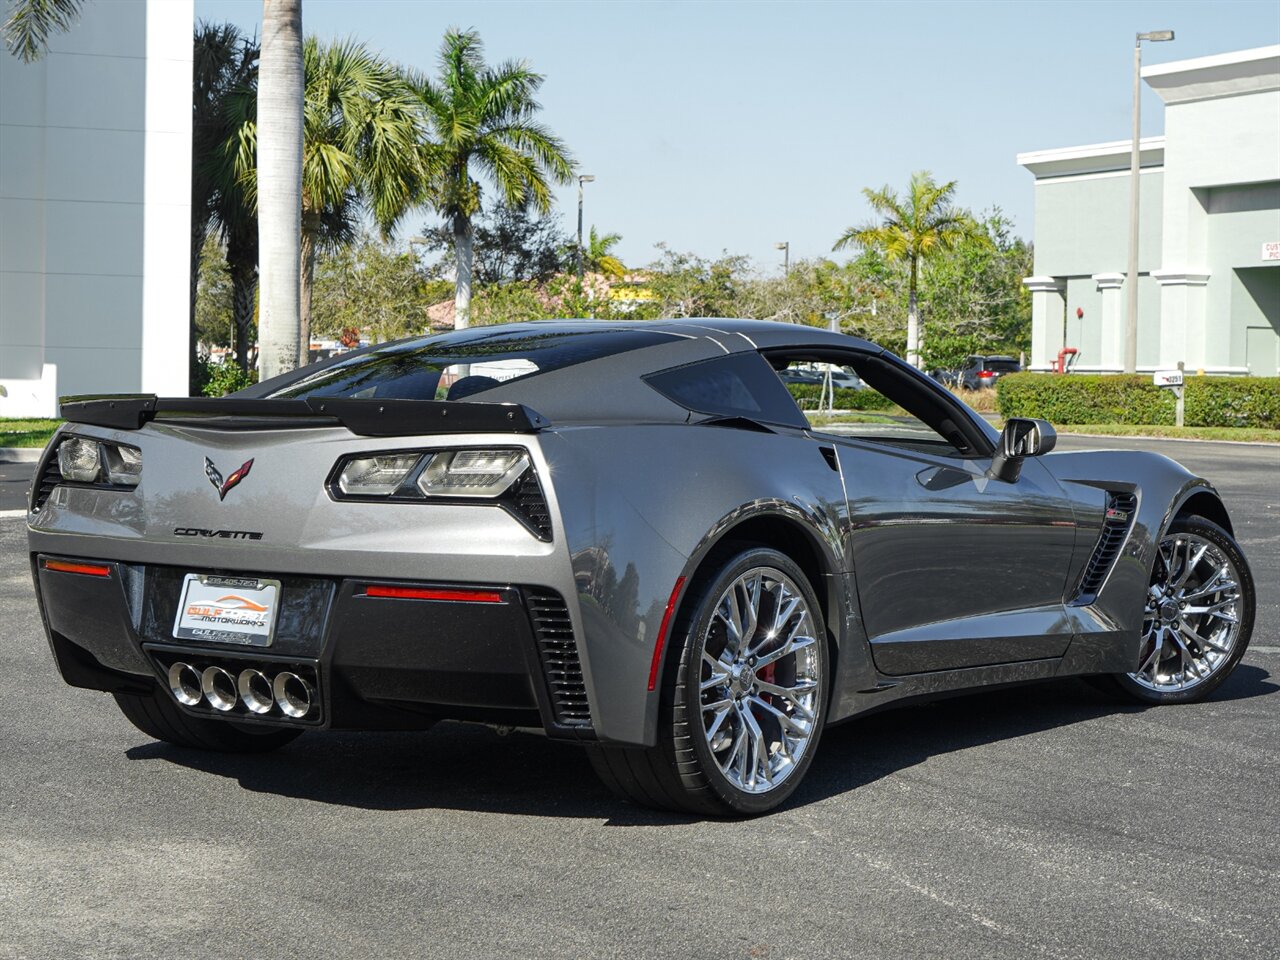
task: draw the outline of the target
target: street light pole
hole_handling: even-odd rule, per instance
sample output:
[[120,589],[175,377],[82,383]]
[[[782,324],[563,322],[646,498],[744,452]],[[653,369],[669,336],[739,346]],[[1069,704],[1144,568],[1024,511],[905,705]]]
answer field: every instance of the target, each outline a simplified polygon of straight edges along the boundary
[[594,175],[579,175],[578,180],[579,189],[578,194],[577,246],[577,261],[576,270],[579,281],[583,276],[583,210],[584,192],[583,187],[585,183],[592,182],[596,179]]
[[1136,34],[1134,51],[1132,126],[1130,177],[1129,243],[1126,282],[1127,305],[1124,333],[1124,373],[1136,373],[1137,357],[1139,245],[1140,185],[1140,110],[1141,88],[1141,43],[1145,40],[1151,42],[1171,41],[1175,38],[1172,30]]
[[785,242],[779,242],[775,244],[775,249],[782,250],[784,253],[784,276],[789,275],[789,241]]

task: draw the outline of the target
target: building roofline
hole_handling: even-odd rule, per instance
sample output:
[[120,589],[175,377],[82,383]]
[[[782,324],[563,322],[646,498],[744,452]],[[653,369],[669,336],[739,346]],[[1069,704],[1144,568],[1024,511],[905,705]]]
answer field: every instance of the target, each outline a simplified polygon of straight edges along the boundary
[[1169,105],[1280,89],[1280,44],[1197,58],[1152,65],[1143,68],[1141,74],[1146,83]]
[[[1017,163],[1029,170],[1039,179],[1129,169],[1132,140],[1126,140],[1020,153],[1016,157]],[[1165,136],[1141,137],[1140,144],[1140,167],[1145,168],[1157,168],[1163,166],[1165,141]]]

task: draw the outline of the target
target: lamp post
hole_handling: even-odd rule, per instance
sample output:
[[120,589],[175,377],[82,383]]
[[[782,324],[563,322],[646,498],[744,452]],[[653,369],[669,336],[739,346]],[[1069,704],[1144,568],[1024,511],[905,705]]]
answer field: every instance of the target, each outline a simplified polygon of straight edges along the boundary
[[578,182],[579,187],[578,194],[577,248],[577,275],[580,281],[583,274],[583,216],[584,184],[595,181],[595,175],[578,175]]
[[775,244],[775,249],[782,250],[784,253],[784,276],[789,275],[789,241],[787,242],[779,242]]
[[1134,53],[1131,159],[1130,168],[1130,210],[1128,262],[1126,279],[1127,287],[1127,308],[1125,320],[1124,361],[1124,373],[1136,373],[1137,351],[1140,183],[1140,109],[1141,87],[1141,43],[1173,41],[1174,31],[1164,30],[1136,34]]

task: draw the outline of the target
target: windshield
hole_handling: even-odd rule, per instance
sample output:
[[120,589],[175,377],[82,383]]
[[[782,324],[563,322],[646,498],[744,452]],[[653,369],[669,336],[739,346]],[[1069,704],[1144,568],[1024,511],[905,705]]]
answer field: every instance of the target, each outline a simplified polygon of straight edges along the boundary
[[504,384],[606,356],[667,342],[673,337],[661,332],[602,326],[534,329],[525,326],[491,327],[386,344],[307,374],[264,395],[271,398],[338,397],[363,399],[460,400]]

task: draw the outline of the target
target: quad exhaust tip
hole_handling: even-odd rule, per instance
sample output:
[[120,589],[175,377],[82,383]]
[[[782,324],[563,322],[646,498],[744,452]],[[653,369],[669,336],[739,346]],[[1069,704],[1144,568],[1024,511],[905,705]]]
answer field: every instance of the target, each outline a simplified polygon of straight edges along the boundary
[[237,684],[240,697],[249,711],[255,714],[262,715],[270,713],[275,703],[271,678],[261,671],[254,669],[245,669],[240,673]]
[[203,695],[202,688],[202,680],[200,672],[190,664],[180,661],[172,664],[169,668],[167,676],[170,690],[177,701],[188,706],[195,706],[200,703]]
[[249,713],[260,716],[270,715],[277,709],[288,718],[302,719],[310,715],[314,701],[314,687],[305,679],[293,671],[282,671],[273,678],[260,669],[248,668],[241,670],[238,675],[220,666],[207,666],[202,669],[185,661],[176,661],[168,667],[166,675],[170,692],[179,703],[191,707],[206,705],[222,713],[231,713],[240,702]]
[[238,698],[236,678],[228,671],[218,666],[208,666],[201,675],[201,689],[205,699],[214,709],[223,712],[228,712],[234,709]]
[[301,677],[294,673],[285,671],[277,675],[273,683],[273,690],[275,701],[283,713],[289,717],[298,718],[304,717],[310,710],[312,701],[312,690],[310,685]]

